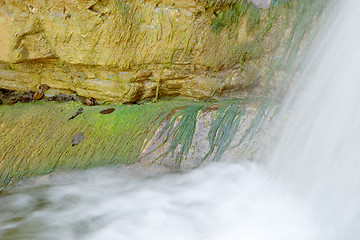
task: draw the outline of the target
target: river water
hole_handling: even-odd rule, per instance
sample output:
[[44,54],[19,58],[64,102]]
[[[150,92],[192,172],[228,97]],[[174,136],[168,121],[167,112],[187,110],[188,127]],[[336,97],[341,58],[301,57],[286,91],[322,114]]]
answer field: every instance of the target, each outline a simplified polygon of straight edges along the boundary
[[226,163],[217,163],[191,171],[178,173],[157,172],[152,170],[153,174],[137,169],[115,168],[54,175],[34,180],[0,196],[0,240],[37,239],[85,239],[89,240],[126,239],[197,239],[294,240],[360,240],[360,115],[360,47],[358,42],[360,38],[360,4],[351,0],[344,0],[338,8],[338,13],[304,66],[303,71],[283,107],[286,118],[275,120],[283,124],[279,140],[272,153],[265,154],[266,158],[258,162],[248,162],[240,157]]

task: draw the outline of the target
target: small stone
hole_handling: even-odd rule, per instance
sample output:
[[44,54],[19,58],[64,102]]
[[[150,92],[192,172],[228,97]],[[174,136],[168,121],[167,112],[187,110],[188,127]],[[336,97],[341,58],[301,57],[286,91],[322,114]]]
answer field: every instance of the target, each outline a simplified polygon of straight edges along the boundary
[[94,98],[89,98],[85,99],[85,100],[83,104],[84,105],[89,106],[93,106],[98,105],[98,104]]
[[34,93],[30,91],[25,92],[23,95],[22,95],[18,97],[18,101],[20,101],[24,103],[27,103],[33,100],[33,97]]
[[145,78],[150,77],[153,73],[152,71],[148,70],[140,70],[136,75],[137,78]]
[[84,113],[83,112],[83,108],[79,108],[75,114],[71,116],[68,120],[74,119],[74,118],[80,114]]
[[56,95],[54,100],[57,101],[64,102],[62,101],[67,101],[67,95],[62,93]]
[[17,99],[11,99],[11,100],[9,103],[8,101],[8,105],[12,105],[16,104],[19,100]]
[[63,93],[59,93],[61,94],[58,94],[54,96],[49,98],[48,100],[51,101],[66,102],[75,100],[74,99],[74,97],[70,95],[67,95]]
[[39,89],[45,92],[49,90],[50,88],[51,87],[46,84],[43,84],[39,86]]
[[33,98],[34,101],[42,99],[44,95],[44,91],[39,89],[37,90],[36,91],[34,95]]
[[72,146],[78,145],[80,143],[84,136],[82,132],[78,132],[80,133],[76,133],[72,141]]
[[18,100],[19,101],[24,103],[28,103],[28,102],[32,101],[32,98],[31,98],[20,96]]
[[18,100],[17,98],[18,102],[20,102],[27,103],[32,101],[32,94],[30,94],[24,93],[23,95],[19,96]]
[[108,114],[112,113],[115,109],[113,108],[107,108],[99,112],[102,114]]
[[64,101],[74,101],[75,100],[74,95],[69,95],[65,94],[64,99]]

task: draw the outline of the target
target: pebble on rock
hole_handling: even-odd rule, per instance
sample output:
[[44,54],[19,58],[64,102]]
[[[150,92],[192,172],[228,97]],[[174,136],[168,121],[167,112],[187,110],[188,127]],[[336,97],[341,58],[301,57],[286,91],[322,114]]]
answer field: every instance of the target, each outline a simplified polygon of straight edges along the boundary
[[45,92],[46,90],[47,92],[50,88],[51,87],[46,84],[43,84],[39,86],[39,89]]
[[78,145],[80,143],[84,136],[82,132],[77,132],[79,133],[76,133],[72,141],[72,146]]
[[44,95],[44,91],[39,89],[37,90],[36,91],[33,97],[33,100],[36,100],[34,101],[42,99]]
[[80,114],[84,113],[83,112],[83,108],[79,108],[75,114],[71,116],[68,120],[74,119],[74,118]]
[[94,98],[89,98],[85,99],[85,100],[83,104],[84,105],[89,106],[93,106],[98,105],[98,104]]
[[30,91],[28,91],[26,92],[18,98],[18,100],[24,103],[27,103],[33,100],[33,97],[34,93]]
[[48,100],[51,101],[66,102],[75,100],[75,98],[71,95],[69,95],[61,93],[59,94],[58,94],[54,96],[49,98]]
[[107,108],[99,112],[102,114],[108,114],[112,113],[115,109],[113,108]]
[[13,105],[17,103],[18,102],[20,101],[17,99],[11,99],[9,103],[8,101],[8,105]]

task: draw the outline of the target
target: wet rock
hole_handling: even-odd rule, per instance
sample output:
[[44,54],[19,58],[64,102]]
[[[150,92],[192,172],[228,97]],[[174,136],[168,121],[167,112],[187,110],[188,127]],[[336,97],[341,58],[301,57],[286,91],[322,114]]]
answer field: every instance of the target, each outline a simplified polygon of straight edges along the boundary
[[102,114],[108,114],[112,113],[115,109],[113,108],[107,108],[99,112]]
[[89,106],[93,106],[98,105],[98,104],[94,98],[87,98],[83,103],[83,105]]
[[3,98],[5,96],[5,92],[4,94],[3,89],[0,89],[0,98]]
[[48,100],[51,101],[66,102],[75,100],[75,97],[74,96],[61,93],[59,94],[58,94],[54,96],[49,98]]
[[82,132],[78,132],[80,133],[76,133],[72,141],[72,146],[78,145],[80,143],[84,136]]
[[68,120],[72,120],[73,119],[80,114],[84,113],[83,112],[83,108],[79,108],[75,114],[71,116]]
[[153,72],[149,70],[140,70],[136,75],[137,78],[147,78],[151,76],[152,76]]
[[36,91],[33,97],[34,102],[35,101],[37,100],[41,100],[44,96],[44,91],[39,89],[37,90]]
[[43,84],[39,86],[39,89],[45,92],[49,90],[50,88],[51,87],[46,84]]
[[11,99],[8,103],[8,105],[13,105],[17,103],[18,101],[19,103],[19,100],[14,98],[15,99]]
[[18,97],[18,101],[25,103],[27,103],[33,100],[33,97],[34,93],[30,91],[28,91]]

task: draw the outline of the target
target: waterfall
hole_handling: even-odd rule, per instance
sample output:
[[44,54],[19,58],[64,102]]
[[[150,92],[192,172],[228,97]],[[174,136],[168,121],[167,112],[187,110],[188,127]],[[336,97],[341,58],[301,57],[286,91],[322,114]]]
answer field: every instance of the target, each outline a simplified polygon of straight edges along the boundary
[[[337,229],[338,239],[358,239],[360,234],[360,146],[359,142],[360,136],[360,44],[360,28],[357,27],[360,22],[360,5],[354,1],[349,0],[336,3],[337,13],[330,26],[326,26],[327,28],[308,59],[300,77],[296,81],[298,85],[286,101],[285,112],[292,112],[285,116],[287,124],[283,128],[283,132],[269,164],[272,171],[276,173],[281,181],[285,182],[307,201],[312,204],[323,224],[329,231]],[[358,237],[351,238],[352,234]]]

